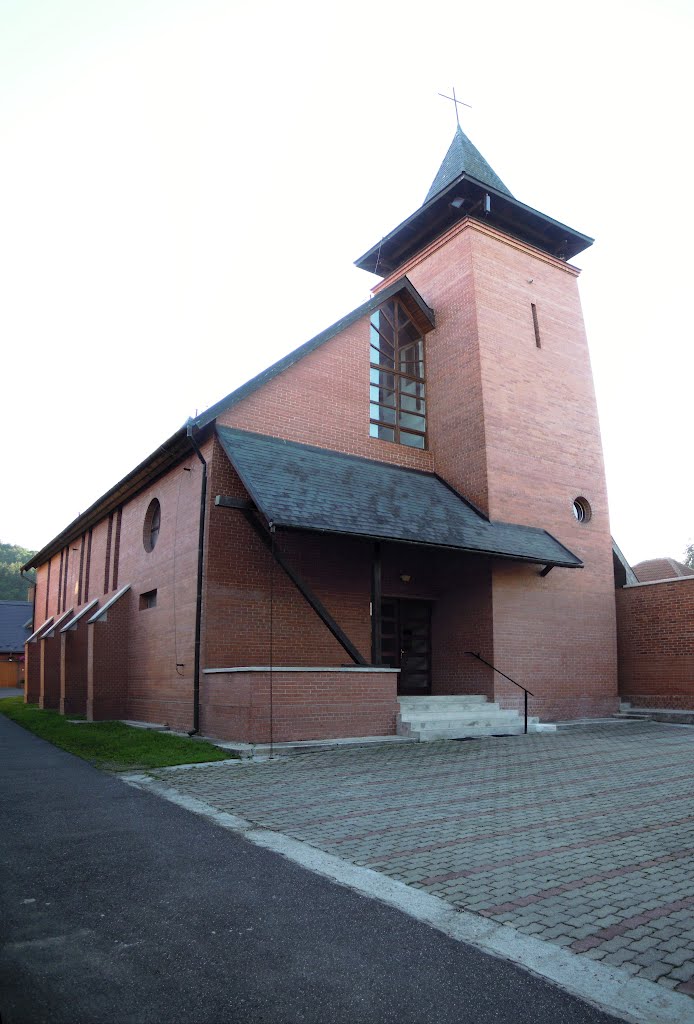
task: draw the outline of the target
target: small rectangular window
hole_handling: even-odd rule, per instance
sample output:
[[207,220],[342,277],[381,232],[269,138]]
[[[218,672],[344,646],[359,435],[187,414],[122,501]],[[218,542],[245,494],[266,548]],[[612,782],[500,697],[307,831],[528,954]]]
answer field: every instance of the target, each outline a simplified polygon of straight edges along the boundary
[[156,589],[141,594],[139,600],[139,609],[144,610],[150,608],[156,607],[157,603],[157,590]]

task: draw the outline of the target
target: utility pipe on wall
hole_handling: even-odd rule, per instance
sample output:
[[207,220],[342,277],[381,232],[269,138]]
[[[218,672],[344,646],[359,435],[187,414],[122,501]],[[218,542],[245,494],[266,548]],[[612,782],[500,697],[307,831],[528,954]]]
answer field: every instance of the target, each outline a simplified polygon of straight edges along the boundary
[[194,422],[189,421],[187,425],[187,436],[196,454],[202,465],[202,479],[200,499],[198,552],[196,603],[194,655],[193,706],[193,728],[188,734],[192,736],[199,732],[200,665],[201,628],[204,555],[204,544],[207,482],[207,464],[193,435]]

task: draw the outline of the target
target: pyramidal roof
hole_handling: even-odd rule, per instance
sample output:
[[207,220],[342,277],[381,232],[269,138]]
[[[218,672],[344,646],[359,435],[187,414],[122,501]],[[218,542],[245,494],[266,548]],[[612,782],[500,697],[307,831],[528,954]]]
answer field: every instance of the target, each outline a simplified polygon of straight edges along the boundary
[[458,126],[444,159],[421,207],[355,261],[356,266],[383,278],[395,274],[414,256],[460,221],[467,219],[481,221],[552,256],[565,262],[592,244],[593,239],[520,202],[512,194],[477,149]]
[[477,149],[462,131],[459,124],[452,142],[425,199],[425,204],[459,176],[465,174],[483,184],[512,197],[512,194]]

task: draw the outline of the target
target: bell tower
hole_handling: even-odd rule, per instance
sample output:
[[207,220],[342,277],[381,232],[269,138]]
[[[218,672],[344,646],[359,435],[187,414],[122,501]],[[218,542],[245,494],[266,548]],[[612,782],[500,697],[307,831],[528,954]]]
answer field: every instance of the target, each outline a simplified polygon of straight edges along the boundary
[[[591,238],[518,201],[459,127],[421,207],[355,262],[358,266],[384,277],[375,292],[406,276],[435,313],[436,327],[426,338],[428,437],[436,472],[492,518],[546,529],[585,562],[582,570],[557,569],[542,577],[535,567],[494,559],[491,564],[493,609],[494,665],[538,692],[535,712],[546,718],[612,713],[617,704],[616,653],[613,562],[601,441],[591,367],[577,284],[580,270],[569,262],[593,243]],[[513,686],[495,680],[496,695],[509,707],[517,703]]]

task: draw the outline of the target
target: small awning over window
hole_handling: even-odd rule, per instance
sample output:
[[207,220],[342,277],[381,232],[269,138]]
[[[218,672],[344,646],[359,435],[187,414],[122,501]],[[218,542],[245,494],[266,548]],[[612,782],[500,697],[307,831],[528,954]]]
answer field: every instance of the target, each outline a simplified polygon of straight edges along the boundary
[[216,434],[252,499],[268,523],[280,527],[364,537],[445,548],[539,563],[549,566],[582,567],[582,561],[547,532],[539,528],[489,521],[437,475],[408,469],[311,446],[219,426]]

